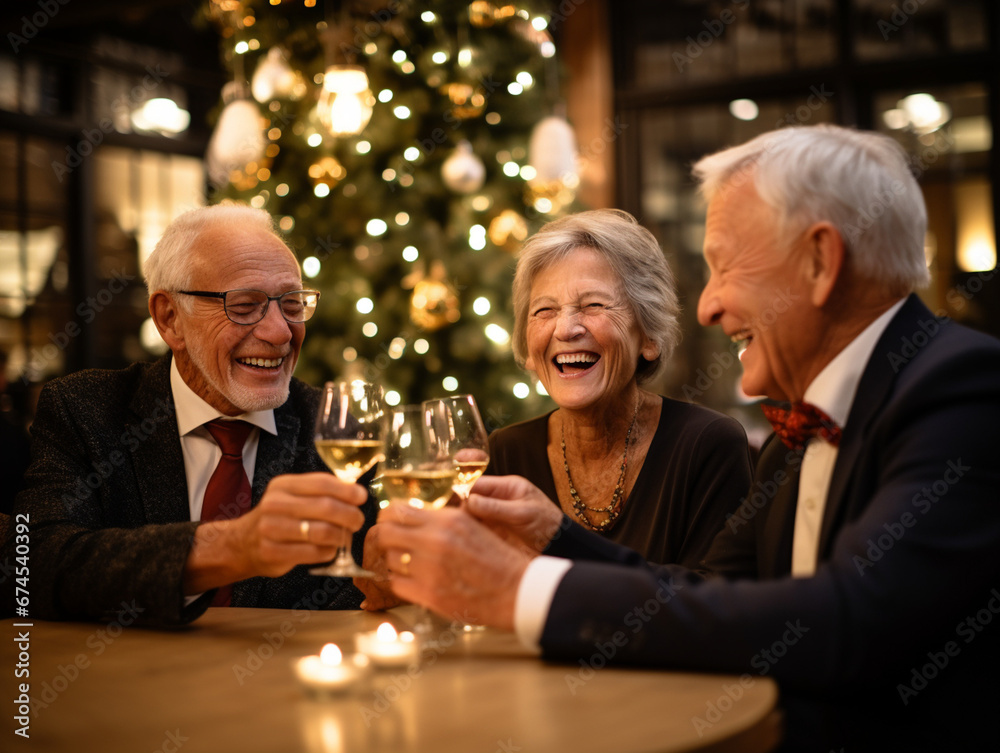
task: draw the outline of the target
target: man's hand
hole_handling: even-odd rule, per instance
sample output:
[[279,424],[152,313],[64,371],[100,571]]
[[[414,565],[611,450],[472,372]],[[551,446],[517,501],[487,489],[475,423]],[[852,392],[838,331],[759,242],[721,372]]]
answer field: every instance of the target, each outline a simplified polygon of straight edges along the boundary
[[510,630],[514,630],[514,615],[517,593],[521,578],[531,558],[527,553],[508,544],[484,525],[461,509],[420,510],[403,505],[393,505],[379,513],[380,540],[385,548],[393,591],[403,599],[424,605],[449,618]]
[[378,578],[353,578],[354,585],[365,595],[365,599],[360,605],[363,610],[370,611],[384,610],[399,605],[401,601],[392,590],[389,580],[389,572],[386,560],[386,552],[381,540],[382,525],[376,524],[368,530],[364,544],[363,555],[363,568],[375,573]]
[[542,552],[559,529],[563,516],[562,509],[530,482],[520,476],[483,476],[476,483],[465,507],[469,513],[486,524],[499,536],[511,544],[523,547],[534,555]]
[[185,567],[184,590],[186,594],[194,594],[254,576],[276,577],[285,574],[297,565],[327,561],[335,556],[337,548],[364,524],[364,515],[358,508],[369,498],[365,489],[359,485],[342,482],[330,473],[316,473],[277,475],[268,485],[258,505],[240,518],[201,524],[197,529],[194,542]]

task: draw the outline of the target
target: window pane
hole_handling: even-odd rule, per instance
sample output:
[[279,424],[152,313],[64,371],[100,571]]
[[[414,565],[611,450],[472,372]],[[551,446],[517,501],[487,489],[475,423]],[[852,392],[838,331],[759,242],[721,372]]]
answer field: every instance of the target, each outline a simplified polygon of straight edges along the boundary
[[95,152],[95,186],[96,238],[95,249],[98,296],[91,315],[95,336],[95,356],[98,366],[115,367],[163,353],[166,347],[148,320],[147,293],[141,273],[141,263],[152,250],[169,221],[186,210],[204,204],[204,175],[201,159],[114,147],[103,147]]
[[981,83],[969,83],[955,86],[931,88],[919,91],[898,89],[880,92],[875,95],[875,110],[879,129],[895,138],[907,152],[924,193],[928,212],[928,233],[926,251],[932,276],[932,285],[922,295],[932,309],[979,327],[987,327],[988,305],[981,294],[995,273],[996,260],[992,192],[988,178],[992,146],[992,124],[989,115],[987,88]]
[[807,92],[802,98],[755,101],[759,115],[750,121],[735,118],[726,104],[691,107],[649,108],[639,115],[642,221],[659,239],[675,274],[682,307],[681,329],[686,334],[669,362],[668,371],[658,389],[685,399],[717,407],[740,419],[750,434],[751,441],[759,443],[769,430],[757,411],[750,409],[738,386],[742,371],[732,345],[719,329],[700,327],[696,318],[698,299],[708,276],[702,253],[704,234],[705,207],[689,174],[692,163],[708,153],[748,140],[779,125],[834,122],[833,98]]
[[[59,184],[50,164],[61,155],[57,144],[37,138],[18,139],[14,134],[0,133],[0,174],[6,177],[0,183],[0,347],[9,353],[8,373],[28,375],[29,379],[36,380],[63,372],[69,351],[76,347],[80,332],[73,322],[72,304],[67,297],[69,279],[66,246],[66,189]],[[22,174],[25,186],[23,193],[19,188]]]
[[681,85],[693,81],[725,80],[734,77],[748,77],[827,64],[833,61],[836,53],[835,0],[813,0],[809,3],[774,0],[717,2],[712,0],[692,0],[668,3],[647,1],[623,4],[615,12],[621,14],[622,35],[627,41],[627,86],[650,87]]
[[985,49],[988,42],[987,34],[988,26],[984,0],[855,0],[854,33],[855,52],[859,60],[876,60]]

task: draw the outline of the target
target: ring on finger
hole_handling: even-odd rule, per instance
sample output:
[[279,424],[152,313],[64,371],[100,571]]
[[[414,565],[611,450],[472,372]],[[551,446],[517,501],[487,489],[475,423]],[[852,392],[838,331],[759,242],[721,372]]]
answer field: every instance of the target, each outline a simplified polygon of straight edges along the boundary
[[310,522],[307,518],[300,521],[300,531],[302,539],[308,541],[309,537],[310,526]]
[[412,560],[412,554],[408,551],[404,551],[400,557],[400,573],[408,578],[410,574],[409,566]]

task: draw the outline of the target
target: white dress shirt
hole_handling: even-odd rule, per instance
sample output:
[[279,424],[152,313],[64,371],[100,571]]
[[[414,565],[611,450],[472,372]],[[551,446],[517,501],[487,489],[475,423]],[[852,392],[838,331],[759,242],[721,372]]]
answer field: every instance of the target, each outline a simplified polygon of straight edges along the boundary
[[243,448],[243,464],[252,486],[260,431],[267,431],[273,435],[277,434],[273,410],[253,412],[234,417],[223,416],[220,412],[208,404],[187,385],[176,366],[176,360],[171,360],[170,379],[182,449],[187,487],[191,521],[200,521],[204,495],[207,485],[222,456],[222,450],[203,425],[208,422],[218,418],[247,421],[257,427],[251,431]]
[[[807,443],[801,467],[794,528],[791,574],[797,577],[810,576],[815,572],[818,554],[819,538],[829,487],[838,454],[838,448],[820,437],[814,437]],[[863,373],[878,341],[891,320],[905,301],[900,300],[875,320],[827,364],[808,386],[803,399],[824,411],[839,427],[844,428]]]
[[[880,337],[906,299],[901,299],[875,320],[830,362],[806,389],[804,400],[822,409],[840,426],[844,427],[863,372]],[[815,572],[818,546],[818,539],[828,489],[837,455],[837,448],[818,438],[810,441],[806,449],[800,474],[799,491],[793,542],[792,575],[807,576]],[[568,560],[540,555],[531,561],[520,582],[515,607],[515,631],[520,641],[529,648],[537,649],[554,595],[559,583],[573,563]]]

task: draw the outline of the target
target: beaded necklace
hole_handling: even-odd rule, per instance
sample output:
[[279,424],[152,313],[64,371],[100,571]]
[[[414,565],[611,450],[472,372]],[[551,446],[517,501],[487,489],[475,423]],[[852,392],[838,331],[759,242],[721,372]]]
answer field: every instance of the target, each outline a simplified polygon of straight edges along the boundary
[[[639,401],[637,397],[634,413],[625,438],[625,449],[623,453],[619,476],[609,505],[604,507],[590,507],[583,502],[575,488],[567,461],[564,425],[561,421],[561,447],[563,460],[574,511],[578,519],[587,527],[595,531],[606,531],[611,528],[621,513],[625,489],[625,482],[627,463],[627,456],[631,435],[636,423]],[[607,513],[608,517],[603,521],[596,523],[591,522],[586,515],[587,512],[598,513]]]

